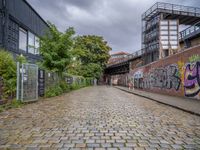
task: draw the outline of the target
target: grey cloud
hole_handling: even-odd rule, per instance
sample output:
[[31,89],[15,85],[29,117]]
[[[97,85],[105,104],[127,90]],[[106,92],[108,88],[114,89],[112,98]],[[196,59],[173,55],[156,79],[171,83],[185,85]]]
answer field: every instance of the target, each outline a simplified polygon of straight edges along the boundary
[[[158,0],[27,0],[45,20],[49,20],[53,23],[62,31],[66,30],[69,26],[73,26],[77,32],[77,34],[83,35],[86,34],[92,34],[99,35],[103,36],[105,40],[107,40],[109,45],[113,48],[113,51],[127,51],[131,53],[141,48],[141,15]],[[200,0],[161,0],[162,2],[166,2],[191,6],[200,6]]]

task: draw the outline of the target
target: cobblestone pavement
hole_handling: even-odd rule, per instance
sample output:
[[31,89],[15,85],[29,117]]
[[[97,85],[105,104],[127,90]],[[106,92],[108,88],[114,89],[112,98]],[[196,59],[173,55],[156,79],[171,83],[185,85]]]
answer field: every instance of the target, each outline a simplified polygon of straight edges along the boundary
[[49,99],[26,105],[17,109],[11,109],[0,114],[0,149],[28,149],[32,150],[43,149],[61,149],[65,150],[72,149],[87,149],[102,150],[106,149],[111,150],[115,150],[119,149],[124,150],[138,149],[142,150],[165,149],[200,149],[200,117],[184,112],[183,111],[136,96],[132,95],[111,87],[101,86],[99,87],[89,87],[72,92],[59,97]]

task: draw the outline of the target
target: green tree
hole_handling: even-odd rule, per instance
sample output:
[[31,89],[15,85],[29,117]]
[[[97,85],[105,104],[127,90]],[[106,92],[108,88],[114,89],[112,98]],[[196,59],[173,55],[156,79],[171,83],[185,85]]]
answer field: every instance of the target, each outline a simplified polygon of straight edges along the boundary
[[75,45],[72,53],[75,61],[72,66],[77,66],[75,67],[69,68],[69,70],[70,74],[72,70],[78,74],[76,75],[81,75],[85,77],[90,77],[99,78],[103,70],[104,69],[109,58],[109,52],[111,49],[103,38],[103,37],[93,35],[89,35],[85,36],[86,35],[82,36],[79,36],[75,38]]
[[58,31],[58,30],[54,24],[49,23],[50,28],[46,35],[42,37],[41,36],[40,47],[40,53],[43,58],[41,65],[49,70],[57,72],[61,75],[66,69],[66,67],[70,64],[71,58],[71,52],[73,45],[73,36],[75,33],[74,29],[70,27],[63,33]]

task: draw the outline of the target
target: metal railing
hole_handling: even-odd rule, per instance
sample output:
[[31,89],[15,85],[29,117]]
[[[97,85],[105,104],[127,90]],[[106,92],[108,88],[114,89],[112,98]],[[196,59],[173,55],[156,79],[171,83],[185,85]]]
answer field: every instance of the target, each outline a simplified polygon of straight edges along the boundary
[[197,23],[187,28],[179,33],[179,39],[180,41],[185,39],[187,37],[193,34],[194,35],[198,33],[200,33],[200,22],[197,22]]
[[145,19],[146,17],[150,17],[159,11],[161,11],[162,9],[162,11],[170,13],[174,12],[178,13],[176,12],[182,12],[187,14],[184,15],[186,15],[190,14],[188,15],[199,16],[200,18],[200,8],[199,8],[188,6],[179,5],[167,3],[161,2],[157,2],[144,13],[142,15],[142,19]]
[[124,59],[120,59],[120,60],[113,62],[115,63],[109,64],[106,66],[108,67],[121,63],[129,61],[128,60],[136,58],[143,55],[144,54],[144,50],[142,49],[140,50],[139,50],[131,54],[127,55]]

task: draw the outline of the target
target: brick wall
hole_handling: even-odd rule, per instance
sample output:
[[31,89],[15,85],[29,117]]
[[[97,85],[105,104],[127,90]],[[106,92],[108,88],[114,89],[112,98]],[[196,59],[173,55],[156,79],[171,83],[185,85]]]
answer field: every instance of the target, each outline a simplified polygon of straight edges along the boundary
[[160,60],[139,68],[133,69],[135,70],[130,71],[129,76],[133,82],[135,88],[136,88],[147,91],[159,93],[172,95],[176,96],[187,97],[191,98],[200,99],[200,44],[199,46],[193,47],[186,50],[182,52],[168,57],[164,59]]

